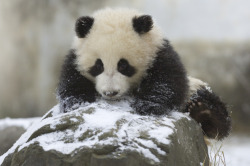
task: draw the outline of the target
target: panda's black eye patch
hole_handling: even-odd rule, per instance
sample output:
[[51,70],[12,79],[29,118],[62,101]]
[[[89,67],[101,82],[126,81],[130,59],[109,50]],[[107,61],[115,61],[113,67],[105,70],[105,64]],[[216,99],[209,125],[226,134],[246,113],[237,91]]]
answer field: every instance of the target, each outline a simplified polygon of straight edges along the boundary
[[103,64],[101,60],[102,59],[97,59],[94,65],[94,66],[91,67],[88,72],[93,76],[95,77],[102,73],[104,70]]
[[129,77],[132,77],[136,72],[135,68],[129,64],[129,62],[125,59],[120,59],[117,65],[117,70],[122,74]]

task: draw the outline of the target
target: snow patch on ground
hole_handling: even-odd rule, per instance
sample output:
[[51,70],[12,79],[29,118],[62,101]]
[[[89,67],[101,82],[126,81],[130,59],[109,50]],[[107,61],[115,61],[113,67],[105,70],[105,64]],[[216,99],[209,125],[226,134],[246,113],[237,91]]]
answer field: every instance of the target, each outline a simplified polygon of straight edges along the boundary
[[[24,148],[35,142],[39,143],[42,148],[46,151],[53,149],[65,154],[69,154],[79,147],[87,147],[92,148],[99,145],[117,145],[121,151],[129,149],[141,153],[146,157],[156,162],[160,161],[154,154],[150,152],[149,148],[154,148],[159,154],[163,155],[166,153],[158,147],[156,143],[166,144],[170,144],[169,135],[174,134],[174,122],[179,119],[184,118],[188,119],[187,115],[181,113],[175,112],[168,116],[141,116],[135,113],[131,107],[129,100],[113,101],[100,100],[90,104],[86,104],[82,107],[72,112],[61,114],[58,105],[54,107],[39,121],[36,118],[36,122],[31,126],[27,130],[13,146],[10,150],[0,157],[0,165],[6,156],[11,153],[19,146],[18,151]],[[76,130],[74,131],[68,129],[63,131],[59,131],[53,132],[39,136],[29,141],[28,140],[33,133],[40,128],[49,124],[51,129],[55,129],[57,125],[64,123],[61,117],[66,116],[72,117],[70,120],[73,123],[78,121],[77,116],[81,116],[84,122],[79,124]],[[79,137],[84,133],[89,131],[94,132],[92,135],[82,141],[79,141]],[[115,130],[114,136],[104,139],[100,139],[101,135]],[[152,141],[139,138],[140,133],[144,133],[157,142]],[[71,142],[64,143],[65,138],[72,138]],[[54,116],[43,119],[50,114]],[[123,142],[129,142],[129,145],[124,145]],[[87,113],[91,108],[94,112]],[[83,112],[86,111],[83,115],[79,112]]]
[[30,125],[31,127],[31,124],[39,120],[40,118],[41,117],[37,117],[33,118],[23,118],[13,119],[9,118],[1,119],[0,122],[0,130],[10,126],[19,126],[25,128],[23,129],[27,129]]
[[[237,166],[249,166],[250,164],[250,137],[248,136],[237,135],[233,135],[231,136],[230,136],[223,141],[216,142],[212,142],[212,145],[208,147],[209,149],[210,159],[213,159],[216,153],[220,155],[217,155],[216,163],[218,163],[215,165]],[[221,160],[220,161],[218,156],[222,157],[222,159],[224,154],[224,158],[223,160]],[[223,161],[224,159],[225,161],[226,162],[224,165]]]

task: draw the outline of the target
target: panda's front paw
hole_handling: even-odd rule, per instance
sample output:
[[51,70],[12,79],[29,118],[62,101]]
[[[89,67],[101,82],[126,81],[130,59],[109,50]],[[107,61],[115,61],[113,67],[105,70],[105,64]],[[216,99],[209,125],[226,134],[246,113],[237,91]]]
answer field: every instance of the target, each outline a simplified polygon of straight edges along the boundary
[[133,102],[131,106],[135,109],[138,114],[143,115],[162,115],[167,113],[167,108],[162,105],[161,104],[149,101],[137,99],[134,103]]

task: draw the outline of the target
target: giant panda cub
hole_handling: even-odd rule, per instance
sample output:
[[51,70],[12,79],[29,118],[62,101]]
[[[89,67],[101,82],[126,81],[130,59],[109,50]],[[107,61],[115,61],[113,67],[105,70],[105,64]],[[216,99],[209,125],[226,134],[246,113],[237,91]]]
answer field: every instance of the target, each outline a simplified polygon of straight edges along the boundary
[[81,17],[76,21],[75,26],[76,36],[74,40],[73,46],[66,58],[62,70],[59,84],[57,94],[59,100],[61,112],[68,112],[75,109],[85,102],[95,102],[97,98],[101,98],[109,100],[118,100],[130,95],[134,99],[130,106],[139,114],[144,115],[161,115],[170,113],[172,111],[185,111],[190,112],[190,116],[200,123],[205,135],[211,138],[216,138],[221,139],[229,134],[231,123],[230,117],[225,106],[217,96],[213,92],[208,89],[206,84],[193,78],[188,78],[184,67],[178,55],[168,41],[163,36],[159,29],[150,16],[142,14],[134,10],[126,9],[108,9],[98,11],[92,16],[85,16]]

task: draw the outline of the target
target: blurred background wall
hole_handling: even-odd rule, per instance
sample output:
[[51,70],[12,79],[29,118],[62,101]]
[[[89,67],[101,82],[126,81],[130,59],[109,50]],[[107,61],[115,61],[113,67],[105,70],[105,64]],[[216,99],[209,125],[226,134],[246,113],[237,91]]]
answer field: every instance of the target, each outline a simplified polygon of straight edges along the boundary
[[61,65],[64,57],[71,46],[74,34],[74,24],[76,19],[80,16],[85,15],[89,15],[96,10],[105,7],[130,7],[138,9],[145,13],[152,15],[157,23],[161,26],[165,36],[170,40],[182,58],[185,65],[190,75],[197,77],[209,83],[215,92],[227,102],[234,119],[234,132],[249,131],[250,119],[250,9],[249,11],[250,1],[246,0],[205,0],[203,1],[197,0],[88,0],[3,0],[0,3],[0,114],[0,118],[9,117],[26,117],[41,116],[57,103],[55,95]]

